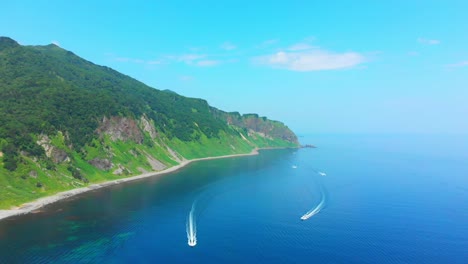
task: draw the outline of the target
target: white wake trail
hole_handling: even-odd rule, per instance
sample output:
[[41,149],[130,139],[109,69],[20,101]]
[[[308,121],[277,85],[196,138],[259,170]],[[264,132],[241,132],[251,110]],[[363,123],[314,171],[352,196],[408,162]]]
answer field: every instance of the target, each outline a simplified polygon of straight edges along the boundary
[[[302,216],[301,215],[301,220],[306,220],[315,215],[318,214],[325,205],[326,201],[326,195],[323,188],[322,184],[319,182],[320,189],[321,195],[321,200],[319,204],[315,207],[307,212]],[[326,175],[325,173],[319,172],[319,173],[321,176]]]
[[325,203],[325,199],[323,193],[322,194],[322,199],[318,205],[314,208],[306,213],[301,217],[301,220],[306,220],[318,213],[319,213],[322,208],[324,207]]
[[191,211],[190,212],[187,218],[186,227],[187,236],[188,240],[188,245],[192,247],[196,246],[197,242],[196,231],[196,219],[195,212],[196,200],[192,205]]

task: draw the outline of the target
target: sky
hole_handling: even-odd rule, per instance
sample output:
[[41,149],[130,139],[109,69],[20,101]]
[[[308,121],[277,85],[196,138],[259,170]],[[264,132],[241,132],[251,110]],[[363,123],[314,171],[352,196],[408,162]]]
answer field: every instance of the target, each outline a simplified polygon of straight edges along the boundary
[[11,37],[23,45],[44,45],[53,43],[99,65],[108,66],[157,89],[169,89],[185,96],[207,99],[210,105],[226,111],[253,113],[283,122],[298,134],[319,133],[408,133],[468,134],[468,1],[397,0],[391,1],[261,1],[181,1],[177,0],[167,1],[90,1],[17,0],[2,2],[0,21],[0,35]]

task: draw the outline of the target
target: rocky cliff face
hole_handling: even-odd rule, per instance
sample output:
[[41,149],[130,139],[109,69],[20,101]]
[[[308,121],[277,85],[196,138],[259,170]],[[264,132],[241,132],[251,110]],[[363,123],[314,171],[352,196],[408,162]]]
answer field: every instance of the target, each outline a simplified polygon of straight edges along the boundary
[[[109,118],[104,117],[97,131],[99,135],[105,134],[109,135],[113,141],[120,140],[124,141],[131,140],[137,143],[142,143],[143,139],[143,135],[136,121],[130,118],[114,116]],[[151,131],[151,129],[148,130]]]
[[50,139],[47,135],[40,135],[37,144],[43,147],[46,155],[49,158],[55,163],[59,163],[67,161],[71,161],[70,160],[67,153],[62,149],[58,148],[58,147],[53,145]]
[[140,118],[139,123],[143,131],[148,132],[151,138],[154,139],[156,138],[158,134],[155,128],[154,124],[151,119],[150,119],[144,115]]
[[90,159],[89,163],[99,169],[104,170],[109,170],[114,166],[112,162],[108,159],[95,158],[91,160]]
[[269,138],[280,138],[286,141],[298,144],[298,138],[287,126],[280,122],[267,119],[266,117],[260,117],[256,114],[248,114],[242,115],[237,112],[228,113],[221,111],[217,109],[213,109],[213,114],[218,118],[220,118],[226,122],[230,125],[236,126],[247,130],[248,131],[258,133],[258,135]]

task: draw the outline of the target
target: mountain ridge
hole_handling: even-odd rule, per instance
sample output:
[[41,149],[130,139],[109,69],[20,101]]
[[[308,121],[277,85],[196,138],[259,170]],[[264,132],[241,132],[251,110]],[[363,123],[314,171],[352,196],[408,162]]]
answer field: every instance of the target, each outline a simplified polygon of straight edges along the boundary
[[253,114],[241,115],[236,112],[229,113],[210,106],[206,100],[182,96],[169,90],[161,91],[105,66],[99,66],[55,45],[37,46],[23,46],[10,38],[0,36],[0,91],[2,95],[0,99],[0,186],[11,186],[2,190],[0,197],[7,197],[0,207],[18,203],[85,184],[115,179],[175,166],[183,160],[224,155],[247,153],[256,148],[273,147],[299,147],[297,136],[282,123]]

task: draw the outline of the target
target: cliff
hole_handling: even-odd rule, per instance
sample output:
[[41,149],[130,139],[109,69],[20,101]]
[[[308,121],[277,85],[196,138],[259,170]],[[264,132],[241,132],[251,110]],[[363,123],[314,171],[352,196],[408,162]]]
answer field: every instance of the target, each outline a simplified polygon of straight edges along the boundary
[[163,91],[155,89],[107,67],[96,65],[77,56],[71,52],[54,45],[40,46],[22,46],[10,38],[0,37],[0,145],[0,208],[19,204],[39,197],[85,185],[159,170],[176,165],[184,160],[212,156],[247,153],[255,148],[278,147],[298,147],[298,141],[294,133],[282,123],[252,114],[228,113],[210,106],[205,100],[185,97],[168,90]]

